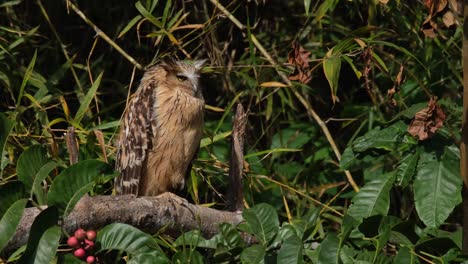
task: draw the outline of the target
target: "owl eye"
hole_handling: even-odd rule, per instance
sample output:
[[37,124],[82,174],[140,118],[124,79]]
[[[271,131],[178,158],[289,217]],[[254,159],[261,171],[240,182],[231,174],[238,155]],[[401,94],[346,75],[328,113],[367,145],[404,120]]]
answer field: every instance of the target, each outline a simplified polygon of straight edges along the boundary
[[176,76],[178,80],[178,81],[182,82],[187,80],[187,77],[183,75],[176,75]]

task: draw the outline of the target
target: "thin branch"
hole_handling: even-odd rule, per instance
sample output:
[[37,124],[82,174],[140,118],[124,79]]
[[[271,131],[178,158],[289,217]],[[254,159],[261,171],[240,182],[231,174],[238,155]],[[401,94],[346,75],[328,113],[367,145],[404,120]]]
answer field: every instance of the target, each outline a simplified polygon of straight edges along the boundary
[[102,38],[110,45],[114,48],[124,57],[130,62],[134,65],[140,70],[144,70],[144,67],[140,64],[132,57],[127,53],[109,37],[89,19],[86,16],[72,1],[67,1],[67,2],[74,12],[87,24],[93,28],[97,35],[98,35]]
[[[275,69],[284,82],[289,86],[291,86],[291,89],[297,98],[306,109],[308,114],[313,118],[320,127],[327,139],[334,152],[335,155],[338,160],[341,160],[341,154],[329,130],[325,123],[315,111],[312,106],[295,88],[292,83],[285,74],[278,69],[278,67],[275,67]],[[252,32],[250,34],[252,42],[272,66],[278,66],[278,64],[270,55],[261,44]],[[245,26],[238,20],[225,8],[216,0],[210,0],[218,9],[226,15],[228,19],[232,21],[240,30],[244,30]],[[355,182],[349,170],[345,170],[344,172],[349,183],[353,187],[354,191],[359,192],[359,188]]]

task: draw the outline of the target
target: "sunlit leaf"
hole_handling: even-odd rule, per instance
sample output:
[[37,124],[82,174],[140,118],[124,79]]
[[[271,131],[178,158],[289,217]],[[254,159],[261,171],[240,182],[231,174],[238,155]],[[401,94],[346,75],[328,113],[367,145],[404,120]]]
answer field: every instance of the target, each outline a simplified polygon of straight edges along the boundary
[[13,203],[0,218],[0,234],[2,234],[0,237],[0,252],[4,248],[11,237],[15,234],[16,228],[20,221],[25,207],[28,199],[20,199]]
[[323,68],[325,76],[328,81],[331,91],[331,96],[334,104],[337,100],[337,95],[336,97],[337,92],[339,77],[341,69],[341,59],[340,55],[333,52],[333,49],[330,49],[327,53],[323,61]]

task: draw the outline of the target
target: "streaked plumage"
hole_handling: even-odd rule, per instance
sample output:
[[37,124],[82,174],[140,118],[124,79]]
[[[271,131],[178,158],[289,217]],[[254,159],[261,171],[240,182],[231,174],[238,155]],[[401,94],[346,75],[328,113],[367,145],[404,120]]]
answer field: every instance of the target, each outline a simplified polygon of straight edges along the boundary
[[145,73],[137,90],[128,104],[123,116],[117,146],[116,169],[122,174],[116,179],[115,186],[117,194],[132,194],[144,196],[152,196],[168,191],[177,191],[184,187],[186,175],[191,170],[191,163],[197,151],[202,135],[204,100],[198,82],[199,74],[203,61],[188,62],[184,61],[177,61],[173,62],[165,62],[149,68]]

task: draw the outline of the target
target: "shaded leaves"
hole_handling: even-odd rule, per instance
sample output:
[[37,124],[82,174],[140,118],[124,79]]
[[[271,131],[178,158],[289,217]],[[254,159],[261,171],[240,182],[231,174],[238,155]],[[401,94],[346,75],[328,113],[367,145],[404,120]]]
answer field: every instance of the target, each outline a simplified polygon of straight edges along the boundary
[[408,132],[414,137],[420,141],[425,140],[433,136],[443,125],[443,123],[446,118],[446,116],[441,107],[436,103],[437,97],[433,96],[430,100],[427,107],[416,113],[408,128]]

